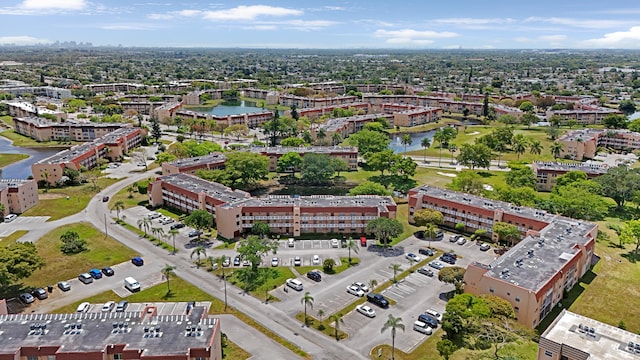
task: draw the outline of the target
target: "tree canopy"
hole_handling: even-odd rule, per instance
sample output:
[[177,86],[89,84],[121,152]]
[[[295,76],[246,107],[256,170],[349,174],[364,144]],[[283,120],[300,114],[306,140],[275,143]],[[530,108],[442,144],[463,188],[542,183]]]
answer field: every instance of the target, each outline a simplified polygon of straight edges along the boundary
[[360,195],[378,195],[382,196],[391,195],[391,191],[386,189],[384,185],[374,182],[370,181],[366,181],[361,183],[349,191],[349,195],[353,196]]
[[365,156],[368,154],[387,150],[390,143],[390,140],[387,134],[378,131],[368,130],[362,130],[358,132],[350,135],[347,140],[349,144],[358,148],[358,151],[361,156]]
[[328,182],[331,180],[335,172],[334,163],[329,155],[325,154],[308,153],[302,158],[301,173],[302,180],[306,183],[311,184],[320,184]]
[[613,199],[616,203],[619,209],[623,209],[625,202],[632,199],[636,191],[640,190],[640,174],[637,169],[631,169],[624,165],[619,165],[619,166],[608,169],[607,173],[594,179],[598,183],[602,186],[602,195]]
[[0,285],[5,289],[19,281],[30,276],[34,271],[44,266],[44,260],[40,257],[34,244],[29,242],[18,242],[5,247],[0,247]]
[[440,211],[428,209],[419,209],[414,212],[413,217],[413,223],[417,226],[421,226],[419,227],[425,226],[428,224],[433,224],[435,225],[443,223],[444,219],[443,215]]
[[492,159],[493,155],[490,148],[484,144],[463,144],[460,149],[459,156],[458,154],[457,160],[459,164],[472,168],[470,169],[481,168],[489,168],[491,159]]
[[402,224],[398,220],[384,217],[379,217],[379,218],[369,221],[366,228],[366,233],[373,234],[377,241],[385,245],[390,243],[391,238],[395,237],[401,234],[403,230]]
[[[190,214],[183,219],[183,223],[188,226],[190,226],[198,230],[203,230],[208,229],[213,226],[213,221],[214,219],[212,214],[205,210],[195,210]],[[200,239],[200,235],[198,235],[198,239]]]

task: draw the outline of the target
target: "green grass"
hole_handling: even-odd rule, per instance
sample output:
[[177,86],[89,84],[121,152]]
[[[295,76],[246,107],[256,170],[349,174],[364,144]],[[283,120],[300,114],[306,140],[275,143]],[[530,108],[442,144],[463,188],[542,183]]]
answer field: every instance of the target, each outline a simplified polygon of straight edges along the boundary
[[139,236],[147,239],[156,245],[166,250],[174,252],[179,252],[179,248],[173,248],[172,240],[168,239],[159,239],[153,236],[150,230],[147,234],[142,230],[137,227],[127,223],[121,220],[117,222],[120,226],[123,226],[129,230],[135,233]]
[[69,147],[76,144],[80,144],[80,142],[67,142],[65,145],[57,141],[53,141],[39,142],[35,140],[17,133],[15,133],[13,129],[0,132],[0,135],[12,141],[14,146],[37,147]]
[[17,240],[29,232],[25,230],[18,230],[13,232],[8,236],[4,237],[0,239],[0,247],[6,247],[17,242]]
[[29,155],[23,154],[0,154],[0,168],[2,168],[9,165],[27,158],[29,157]]
[[0,116],[0,121],[1,121],[6,125],[10,127],[13,127],[14,125],[13,121],[13,117],[9,115],[4,115],[6,116]]
[[[326,335],[335,339],[336,337],[335,333],[334,322],[329,319],[329,317],[323,320],[318,319],[309,314],[309,308],[307,314],[307,324],[309,327],[319,331]],[[342,331],[343,330],[338,330],[338,337],[340,340],[348,338],[348,334]],[[304,312],[299,312],[301,313],[296,314],[295,318],[304,324]]]
[[110,199],[109,204],[109,209],[113,208],[114,204],[119,201],[122,201],[124,205],[124,209],[128,209],[137,206],[147,206],[149,198],[148,194],[141,194],[137,192],[137,186],[135,191],[131,193],[131,198],[128,190],[128,186],[119,191]]
[[[159,284],[131,295],[126,299],[130,302],[155,302],[170,301],[174,302],[193,301],[206,301],[211,302],[210,314],[230,314],[236,316],[237,318],[260,331],[273,340],[279,343],[300,356],[305,359],[312,359],[304,351],[280,336],[272,332],[258,323],[250,317],[228,305],[225,310],[224,302],[211,296],[193,285],[174,275],[170,281],[171,294],[167,292],[167,287],[166,283]],[[58,309],[53,312],[58,313],[73,313],[80,303],[86,301],[94,303],[103,303],[110,300],[118,301],[123,299],[112,291],[108,291],[82,300]]]
[[60,188],[50,188],[47,193],[40,193],[40,199],[37,205],[23,213],[24,216],[50,216],[49,221],[60,219],[70,215],[75,214],[85,209],[92,197],[102,189],[119,181],[119,179],[105,178],[99,178],[96,183],[99,189],[94,189],[93,184],[89,183],[79,185]]
[[[329,275],[335,275],[340,273],[354,266],[356,266],[360,263],[360,259],[354,256],[356,252],[352,252],[351,261],[351,265],[349,265],[348,257],[340,257],[341,265],[333,267],[333,272],[325,274]],[[323,267],[320,265],[316,266],[302,266],[294,268],[299,274],[304,275],[309,272],[315,270],[319,270],[324,271]]]
[[[24,280],[25,285],[38,286],[53,284],[59,281],[74,278],[81,272],[94,268],[100,268],[123,262],[129,259],[135,254],[132,250],[110,237],[106,237],[101,231],[86,223],[75,223],[56,228],[42,237],[35,243],[38,253],[45,261],[45,266],[33,272],[31,276]],[[64,255],[60,250],[60,235],[69,230],[76,231],[82,239],[87,240],[89,250],[75,255]]]
[[[249,292],[253,296],[265,302],[265,294],[267,290],[270,291],[284,284],[287,279],[296,277],[289,267],[278,267],[272,269],[276,271],[277,276],[269,280],[259,287]],[[244,286],[243,282],[239,280],[235,271],[229,271],[225,270],[228,282],[240,288]],[[279,299],[269,295],[269,301],[279,301]],[[215,272],[221,275],[221,269]]]

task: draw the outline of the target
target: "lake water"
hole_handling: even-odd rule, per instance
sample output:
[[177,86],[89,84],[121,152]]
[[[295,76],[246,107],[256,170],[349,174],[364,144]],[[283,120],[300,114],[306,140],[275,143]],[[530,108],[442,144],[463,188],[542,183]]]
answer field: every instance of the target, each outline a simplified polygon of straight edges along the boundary
[[[427,138],[432,139],[434,134],[435,134],[436,130],[432,130],[424,132],[409,133],[412,139],[411,144],[406,146],[406,151],[423,150],[423,148],[421,145],[422,139]],[[390,136],[391,142],[389,146],[395,153],[400,153],[405,151],[405,146],[402,144],[401,139],[404,134],[392,134]]]
[[19,147],[15,146],[7,139],[0,136],[0,153],[21,154],[28,154],[30,157],[2,168],[2,178],[7,179],[25,179],[32,175],[31,169],[31,165],[36,162],[52,155],[64,149],[65,148],[37,148]]
[[261,112],[270,110],[257,107],[255,102],[247,101],[239,101],[235,102],[224,102],[214,107],[204,107],[192,108],[190,109],[199,112],[206,113],[219,116],[223,116],[240,114]]

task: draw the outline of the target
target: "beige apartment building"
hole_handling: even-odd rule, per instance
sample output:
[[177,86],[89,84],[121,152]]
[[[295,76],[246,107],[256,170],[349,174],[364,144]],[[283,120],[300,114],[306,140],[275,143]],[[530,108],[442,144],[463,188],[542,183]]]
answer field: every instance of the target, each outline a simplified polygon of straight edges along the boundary
[[211,153],[211,154],[202,156],[180,159],[170,162],[164,162],[162,165],[162,174],[167,175],[179,173],[183,173],[195,175],[197,171],[201,169],[208,170],[223,169],[226,161],[226,156],[221,153]]
[[415,126],[439,121],[441,117],[442,113],[442,109],[435,107],[417,107],[419,108],[410,109],[397,112],[394,113],[394,117],[393,124],[396,126],[411,127]]
[[75,121],[53,122],[45,118],[31,117],[13,118],[15,132],[39,141],[55,141],[59,140],[66,141],[78,141],[83,142],[95,140],[121,128],[131,127],[131,124],[123,123],[96,123],[88,121],[84,122]]
[[640,149],[640,133],[633,132],[625,129],[583,129],[571,131],[560,137],[558,141],[564,145],[560,156],[566,158],[580,161],[586,158],[594,158],[599,147],[621,151],[634,151]]
[[0,203],[5,206],[4,216],[10,213],[21,214],[38,203],[38,192],[37,181],[34,179],[29,180],[19,179],[0,179]]
[[588,179],[592,179],[601,175],[606,174],[609,168],[607,165],[596,164],[592,163],[580,163],[558,162],[534,162],[531,166],[537,181],[537,191],[551,191],[554,186],[555,186],[557,178],[571,171],[580,171],[585,173]]
[[584,316],[573,313],[567,310],[563,310],[549,327],[540,335],[537,360],[637,360],[640,356],[640,335],[618,328]]
[[465,231],[473,232],[477,229],[484,229],[497,241],[497,235],[492,233],[493,224],[498,221],[513,224],[522,232],[525,237],[504,254],[488,264],[474,262],[468,266],[464,277],[465,291],[476,295],[489,294],[498,296],[506,300],[513,306],[517,321],[531,328],[536,327],[562,299],[564,292],[570,290],[590,268],[598,229],[596,224],[564,217],[548,213],[542,210],[524,207],[476,196],[428,186],[422,186],[409,191],[409,213],[411,221],[414,212],[420,209],[431,209],[443,212],[445,225],[452,227],[459,223],[465,224]]

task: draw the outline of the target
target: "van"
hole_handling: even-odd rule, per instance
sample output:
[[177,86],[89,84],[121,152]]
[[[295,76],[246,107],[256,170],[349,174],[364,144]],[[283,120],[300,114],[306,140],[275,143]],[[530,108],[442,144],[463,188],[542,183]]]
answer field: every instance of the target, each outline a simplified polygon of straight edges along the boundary
[[136,292],[140,290],[140,285],[137,280],[136,280],[132,277],[128,277],[124,279],[124,287],[130,291],[132,292]]
[[17,218],[17,215],[15,214],[9,214],[4,217],[4,222],[7,223],[11,222]]
[[303,286],[302,282],[297,279],[290,278],[292,279],[286,279],[286,285],[289,287],[293,288],[294,290],[301,291],[303,290]]

